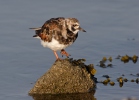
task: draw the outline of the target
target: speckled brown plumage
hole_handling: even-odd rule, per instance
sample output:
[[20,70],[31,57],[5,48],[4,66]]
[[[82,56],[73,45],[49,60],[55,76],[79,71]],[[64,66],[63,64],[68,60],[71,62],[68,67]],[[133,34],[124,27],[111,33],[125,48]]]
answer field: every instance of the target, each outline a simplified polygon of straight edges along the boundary
[[[40,30],[36,30],[36,35],[33,37],[39,36],[42,40],[47,42],[51,42],[52,38],[52,36],[58,41],[59,41],[60,44],[64,44],[66,45],[70,43],[70,42],[74,42],[78,36],[78,34],[79,33],[75,34],[66,27],[68,26],[63,27],[63,26],[65,19],[66,18],[60,17],[58,18],[52,18],[44,23],[44,24],[41,28]],[[78,21],[77,19],[73,19],[73,22],[78,22]],[[63,31],[66,31],[64,35],[63,32]],[[66,39],[64,36],[66,33]]]
[[85,30],[80,27],[79,21],[75,18],[69,18],[59,17],[57,18],[52,18],[48,20],[44,23],[42,27],[36,28],[32,28],[30,29],[34,29],[36,34],[32,37],[36,37],[41,39],[41,44],[45,47],[47,47],[53,50],[55,55],[56,55],[57,60],[58,59],[58,55],[56,53],[57,50],[62,50],[64,49],[73,43],[74,43],[78,36],[78,31],[82,31],[85,32]]

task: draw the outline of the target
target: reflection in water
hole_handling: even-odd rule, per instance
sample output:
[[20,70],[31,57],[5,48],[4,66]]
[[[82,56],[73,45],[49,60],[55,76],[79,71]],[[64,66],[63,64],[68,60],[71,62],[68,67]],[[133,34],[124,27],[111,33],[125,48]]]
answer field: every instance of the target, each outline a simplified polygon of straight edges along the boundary
[[32,96],[34,100],[97,100],[94,96],[95,91],[94,91],[90,93],[82,93],[68,94],[52,94],[54,95],[50,94],[31,94],[31,96]]
[[123,85],[123,83],[119,83],[119,87],[122,87]]

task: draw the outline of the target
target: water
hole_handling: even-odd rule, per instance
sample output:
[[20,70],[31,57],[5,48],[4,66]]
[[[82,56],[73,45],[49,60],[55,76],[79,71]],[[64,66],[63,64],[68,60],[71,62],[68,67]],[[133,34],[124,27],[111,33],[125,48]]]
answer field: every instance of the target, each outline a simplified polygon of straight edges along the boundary
[[77,1],[72,0],[66,1],[62,1],[58,0],[48,1],[43,0],[41,1],[36,0],[32,1],[31,0],[25,1],[13,0],[9,1],[1,0],[0,3],[0,30],[1,28],[0,37],[0,76],[0,100],[6,99],[7,100],[33,100],[32,97],[28,96],[28,92],[33,86],[36,80],[47,71],[54,62],[55,58],[51,50],[41,47],[39,40],[32,38],[35,32],[27,28],[34,27],[38,27],[42,25],[45,21],[53,17],[74,17],[79,19],[81,26],[88,32],[86,33],[80,32],[77,40],[73,45],[66,49],[72,56],[70,57],[77,58],[86,58],[87,64],[92,63],[96,66],[103,56],[109,57],[113,57],[112,65],[116,65],[112,68],[102,68],[95,66],[97,70],[96,77],[100,80],[106,79],[101,76],[106,74],[110,75],[112,79],[117,84],[114,86],[105,86],[102,84],[97,84],[97,89],[94,96],[97,100],[116,100],[131,96],[139,98],[139,84],[134,83],[130,82],[126,83],[122,88],[119,87],[116,79],[124,73],[126,78],[130,79],[134,79],[138,78],[129,74],[137,74],[139,70],[139,63],[134,64],[131,60],[129,63],[125,64],[119,60],[113,59],[119,55],[123,55],[127,54],[131,56],[135,54],[139,56],[139,45],[138,47],[139,39],[139,19],[138,21],[139,15],[139,0],[106,0],[90,1],[92,0],[84,1],[85,0]]

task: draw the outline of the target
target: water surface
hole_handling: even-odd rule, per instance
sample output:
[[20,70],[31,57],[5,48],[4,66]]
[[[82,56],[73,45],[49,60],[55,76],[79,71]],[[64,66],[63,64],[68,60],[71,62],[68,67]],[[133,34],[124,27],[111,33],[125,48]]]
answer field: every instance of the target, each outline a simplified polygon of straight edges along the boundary
[[[115,86],[105,86],[102,84],[97,84],[97,88],[96,92],[93,96],[98,100],[113,100],[120,99],[133,96],[139,99],[139,84],[128,82],[121,88],[119,86],[116,80],[116,78],[121,76],[123,73],[129,79],[135,79],[138,77],[130,75],[131,73],[135,74],[139,73],[139,63],[134,64],[131,60],[130,62],[125,64],[119,60],[113,59],[120,55],[125,55],[127,54],[131,56],[135,54],[139,56],[139,45],[138,47],[139,39],[139,5],[138,7],[139,1],[137,0],[104,0],[93,1],[89,0],[85,1],[84,0],[76,1],[73,0],[65,1],[56,0],[50,1],[41,0],[41,1],[36,0],[32,1],[31,0],[25,1],[13,0],[9,1],[1,0],[0,3],[0,36],[0,66],[1,64],[0,77],[1,80],[0,85],[0,99],[3,100],[33,100],[32,97],[28,96],[28,92],[33,86],[36,80],[47,71],[54,62],[55,58],[52,51],[41,46],[39,40],[32,38],[34,31],[28,29],[31,27],[38,27],[42,25],[45,21],[53,17],[74,17],[79,19],[81,25],[88,33],[79,32],[79,37],[73,45],[66,49],[72,56],[70,56],[76,59],[81,58],[85,58],[87,64],[93,63],[97,71],[96,77],[97,77],[99,81],[106,79],[102,75],[108,74],[116,84]],[[113,58],[112,64],[115,65],[113,68],[101,68],[96,66],[99,62],[104,56]]]

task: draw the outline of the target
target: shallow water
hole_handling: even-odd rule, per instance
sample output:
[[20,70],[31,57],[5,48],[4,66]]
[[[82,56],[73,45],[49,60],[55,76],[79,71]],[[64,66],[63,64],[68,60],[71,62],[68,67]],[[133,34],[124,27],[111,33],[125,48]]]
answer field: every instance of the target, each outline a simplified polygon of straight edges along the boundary
[[[138,62],[135,64],[131,61],[125,64],[119,60],[115,59],[118,55],[127,55],[132,56],[135,54],[139,57],[139,45],[138,47],[139,39],[139,5],[138,7],[139,1],[137,0],[117,0],[113,1],[107,0],[90,1],[92,0],[84,1],[85,0],[79,1],[70,0],[68,1],[62,1],[58,0],[48,1],[43,0],[41,1],[36,0],[32,1],[25,1],[13,0],[9,1],[1,0],[0,3],[0,25],[1,29],[0,36],[0,63],[1,67],[0,74],[0,100],[33,100],[32,97],[28,96],[28,92],[33,86],[35,82],[42,74],[48,70],[55,60],[55,58],[51,50],[44,48],[40,45],[39,40],[32,38],[35,32],[27,28],[33,27],[37,27],[41,26],[44,22],[50,18],[62,16],[63,17],[75,17],[79,19],[81,26],[88,32],[86,33],[79,32],[79,37],[73,45],[66,49],[72,56],[70,57],[77,58],[85,58],[87,64],[93,63],[97,71],[96,78],[100,81],[106,79],[102,75],[108,74],[111,78],[116,84],[113,87],[109,85],[105,86],[99,83],[97,85],[97,89],[94,96],[97,100],[116,100],[131,96],[139,98],[139,84],[134,83],[130,82],[125,83],[122,88],[118,86],[117,78],[124,74],[126,78],[130,79],[134,79],[138,78],[129,74],[135,74],[139,73],[139,64]],[[96,66],[99,62],[104,56],[113,58],[112,64],[114,65],[113,68],[101,68]]]

